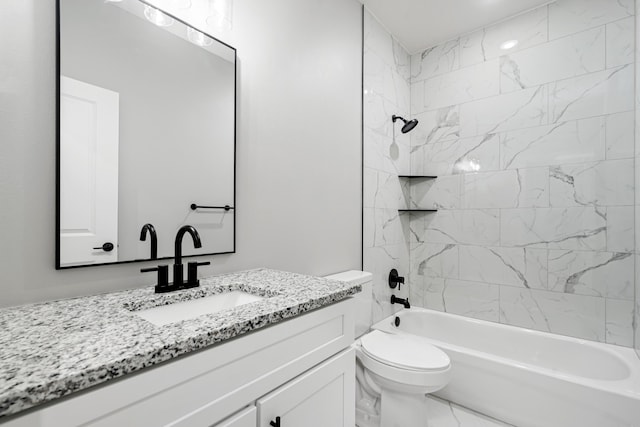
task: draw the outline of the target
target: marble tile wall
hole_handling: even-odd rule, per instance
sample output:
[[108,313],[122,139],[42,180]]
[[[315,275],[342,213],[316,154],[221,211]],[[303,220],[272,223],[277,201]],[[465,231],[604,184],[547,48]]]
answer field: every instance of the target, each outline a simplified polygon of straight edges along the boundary
[[[367,74],[366,81],[379,82],[365,108],[365,162],[365,186],[373,192],[365,197],[365,234],[372,268],[390,266],[394,261],[406,271],[403,259],[409,252],[409,291],[412,304],[487,320],[625,346],[632,346],[635,284],[635,219],[635,159],[640,149],[634,149],[635,0],[560,0],[494,26],[488,27],[411,56],[409,67],[404,52],[400,60],[389,36],[384,37],[387,50],[376,55],[376,78]],[[385,119],[395,111],[406,113],[408,96],[411,115],[421,122],[410,135],[410,160],[403,155],[407,142],[397,138],[398,157],[391,157],[391,122]],[[438,207],[435,214],[412,214],[409,219],[399,219],[395,210],[398,206]],[[409,186],[394,175],[407,169],[415,175],[438,175],[437,180],[417,180]],[[499,49],[501,42],[517,39],[517,46],[507,51]]]
[[[410,165],[410,135],[399,132],[402,126],[399,121],[394,125],[391,118],[394,114],[407,118],[410,114],[410,56],[370,14],[365,9],[364,24],[364,71],[363,136],[364,142],[363,159],[364,163],[363,198],[363,269],[373,273],[374,301],[372,309],[373,321],[378,321],[398,310],[390,304],[391,290],[388,285],[389,270],[395,268],[403,275],[409,275],[409,261],[408,218],[398,213],[398,208],[407,207],[406,185],[397,175],[409,173]],[[393,293],[399,297],[408,297],[407,286]]]

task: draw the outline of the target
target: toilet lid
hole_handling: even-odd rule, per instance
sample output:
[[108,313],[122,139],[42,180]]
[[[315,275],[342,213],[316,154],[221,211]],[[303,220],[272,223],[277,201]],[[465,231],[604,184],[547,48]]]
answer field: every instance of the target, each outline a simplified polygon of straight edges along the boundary
[[386,364],[413,370],[441,370],[447,368],[450,364],[450,360],[446,353],[429,343],[419,337],[391,334],[375,330],[361,338],[362,347],[365,352],[372,357]]

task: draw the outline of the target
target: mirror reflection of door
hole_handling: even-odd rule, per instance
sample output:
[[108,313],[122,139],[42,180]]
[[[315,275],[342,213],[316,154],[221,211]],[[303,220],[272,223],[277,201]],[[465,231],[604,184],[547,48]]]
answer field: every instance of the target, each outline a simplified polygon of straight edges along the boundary
[[60,265],[67,266],[78,264],[105,263],[118,261],[118,156],[119,134],[119,93],[61,75],[60,86],[60,161],[61,165],[60,186]]

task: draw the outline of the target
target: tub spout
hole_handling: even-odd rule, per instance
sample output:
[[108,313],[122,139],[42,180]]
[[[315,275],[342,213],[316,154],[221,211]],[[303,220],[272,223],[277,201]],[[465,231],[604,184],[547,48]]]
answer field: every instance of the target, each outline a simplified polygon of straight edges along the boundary
[[407,309],[411,308],[410,305],[408,298],[404,299],[402,298],[398,298],[394,295],[392,295],[391,298],[391,304],[401,304]]

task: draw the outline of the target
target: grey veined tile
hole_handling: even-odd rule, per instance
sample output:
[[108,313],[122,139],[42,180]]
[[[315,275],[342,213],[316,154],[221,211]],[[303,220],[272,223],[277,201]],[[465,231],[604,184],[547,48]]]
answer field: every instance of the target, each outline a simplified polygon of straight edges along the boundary
[[605,33],[604,28],[596,28],[578,34],[533,47],[520,52],[506,55],[500,58],[500,91],[504,93],[520,90],[563,79],[605,69]]
[[634,301],[607,299],[606,304],[606,342],[612,344],[620,345],[628,347],[633,347],[633,331]]
[[634,159],[629,159],[617,160],[577,164],[554,166],[550,168],[550,203],[552,207],[575,206],[629,206],[634,204]]
[[555,39],[579,32],[587,29],[596,27],[624,18],[634,15],[634,0],[562,0],[552,3],[549,7],[549,35],[550,39]]
[[634,263],[633,254],[629,253],[582,251],[569,251],[549,250],[549,290],[565,293],[587,295],[630,300],[633,298],[634,274]]
[[461,37],[460,41],[461,49],[461,63],[463,67],[498,57],[507,53],[500,47],[504,42],[510,40],[517,40],[519,44],[508,50],[509,54],[543,43],[547,41],[547,6],[536,9],[503,22],[474,32]]
[[501,246],[578,250],[606,250],[607,221],[605,208],[583,207],[570,207],[566,208],[539,208],[505,209],[500,211],[500,226]]
[[528,288],[546,289],[548,272],[547,263],[547,249],[487,247],[473,246],[459,246],[460,268],[460,279],[470,280]]
[[602,342],[605,340],[605,298],[570,294],[532,289],[523,289],[512,287],[501,287],[500,292],[500,322],[512,325]]
[[503,169],[522,168],[540,166],[551,166],[560,164],[581,163],[604,160],[606,154],[605,129],[605,119],[600,117],[587,119],[506,132],[500,135],[500,162]]

